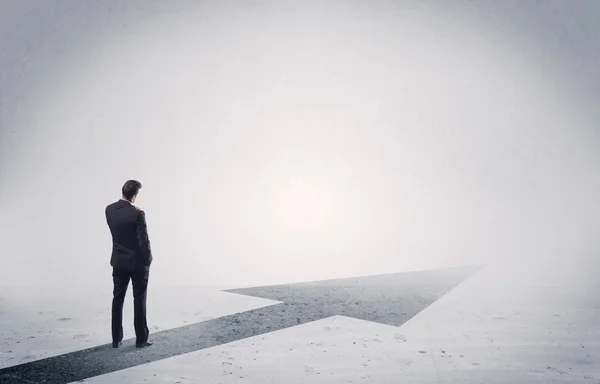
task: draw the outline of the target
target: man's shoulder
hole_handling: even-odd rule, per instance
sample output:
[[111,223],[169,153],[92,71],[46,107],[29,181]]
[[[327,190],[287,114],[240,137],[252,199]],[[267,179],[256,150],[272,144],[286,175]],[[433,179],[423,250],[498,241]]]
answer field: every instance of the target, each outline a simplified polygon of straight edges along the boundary
[[[127,206],[124,206],[123,202],[121,201],[117,201],[107,205],[105,208],[105,213],[109,213],[110,212],[120,210],[124,208],[127,209]],[[129,204],[131,208],[135,208]]]
[[115,207],[119,202],[117,201],[118,202],[114,202],[109,204],[105,207],[105,211],[107,211]]

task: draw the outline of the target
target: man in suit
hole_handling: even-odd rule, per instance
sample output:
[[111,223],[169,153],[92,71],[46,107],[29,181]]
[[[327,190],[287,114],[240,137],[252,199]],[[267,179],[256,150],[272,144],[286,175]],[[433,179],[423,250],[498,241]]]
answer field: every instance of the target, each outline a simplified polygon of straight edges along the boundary
[[112,254],[110,263],[113,268],[112,276],[114,285],[112,307],[112,348],[119,348],[123,339],[123,332],[122,317],[124,300],[130,280],[132,281],[134,301],[134,324],[136,336],[136,347],[140,348],[152,345],[148,338],[149,334],[146,316],[146,298],[150,266],[153,258],[146,225],[145,212],[133,204],[142,186],[140,182],[135,180],[129,180],[122,186],[122,198],[118,201],[107,206],[105,210],[106,220],[112,236]]

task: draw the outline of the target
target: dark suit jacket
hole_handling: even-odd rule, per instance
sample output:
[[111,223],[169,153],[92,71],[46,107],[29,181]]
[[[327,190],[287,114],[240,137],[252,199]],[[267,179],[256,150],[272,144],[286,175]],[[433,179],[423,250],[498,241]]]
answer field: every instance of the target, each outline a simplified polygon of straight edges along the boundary
[[113,242],[112,253],[110,263],[114,268],[131,269],[136,269],[150,266],[153,259],[148,234],[144,211],[138,209],[129,202],[124,200],[120,200],[107,206],[105,210],[106,218],[112,236]]

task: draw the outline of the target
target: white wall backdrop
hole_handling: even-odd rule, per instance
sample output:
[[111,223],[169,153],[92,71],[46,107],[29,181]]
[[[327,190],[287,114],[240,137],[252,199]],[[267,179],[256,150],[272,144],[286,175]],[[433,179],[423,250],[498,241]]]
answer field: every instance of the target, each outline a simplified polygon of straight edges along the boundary
[[155,256],[154,283],[213,286],[267,284],[475,263],[522,263],[524,268],[537,268],[537,263],[588,270],[599,249],[600,186],[597,131],[600,79],[597,74],[600,28],[594,25],[600,14],[597,3],[552,1],[530,6],[525,2],[387,2],[161,1],[98,2],[17,0],[0,2],[0,285],[110,284],[110,239],[103,208],[120,197],[122,182],[133,177],[144,183],[138,202],[145,209]]

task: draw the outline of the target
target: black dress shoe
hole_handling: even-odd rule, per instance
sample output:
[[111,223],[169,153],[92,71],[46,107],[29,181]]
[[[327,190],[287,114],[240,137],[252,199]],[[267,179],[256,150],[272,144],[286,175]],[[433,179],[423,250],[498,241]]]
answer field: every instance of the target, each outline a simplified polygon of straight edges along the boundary
[[136,348],[142,348],[147,347],[153,345],[153,342],[148,340],[142,343],[136,343]]
[[120,341],[118,342],[113,342],[112,344],[112,348],[119,348],[122,344],[122,342]]

